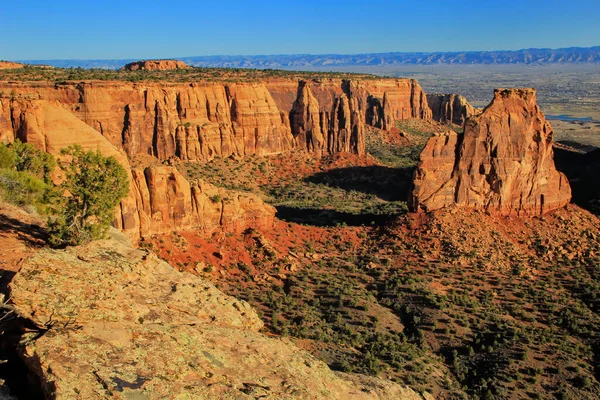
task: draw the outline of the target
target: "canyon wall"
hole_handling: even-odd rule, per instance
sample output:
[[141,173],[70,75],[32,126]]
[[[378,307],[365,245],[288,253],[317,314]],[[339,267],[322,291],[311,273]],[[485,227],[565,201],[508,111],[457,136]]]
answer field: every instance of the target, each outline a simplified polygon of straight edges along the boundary
[[445,123],[452,123],[460,126],[464,125],[465,121],[476,113],[475,108],[469,104],[463,96],[456,94],[427,94],[427,98],[428,104],[432,112],[432,119],[438,122]]
[[115,157],[127,171],[130,184],[130,194],[121,201],[116,218],[115,225],[121,229],[132,239],[179,230],[196,230],[202,235],[208,235],[219,229],[238,233],[250,227],[257,228],[268,228],[273,224],[275,209],[263,203],[257,196],[218,188],[203,182],[189,182],[173,167],[161,165],[145,168],[137,168],[131,169],[126,155],[96,131],[62,107],[61,103],[42,100],[12,100],[0,99],[0,140],[11,141],[17,138],[56,156],[60,156],[60,150],[73,144],[78,144],[87,150],[100,151],[103,155]]
[[148,154],[162,160],[175,156],[183,160],[208,161],[215,157],[280,154],[299,146],[317,155],[340,152],[364,153],[364,123],[388,130],[395,120],[411,118],[431,119],[431,113],[424,93],[416,81],[408,79],[367,79],[363,80],[317,79],[307,81],[280,78],[258,82],[237,83],[229,82],[151,83],[113,82],[106,81],[54,83],[44,82],[0,82],[0,92],[13,94],[18,98],[40,99],[59,102],[65,109],[100,133],[130,157],[140,154]]
[[[306,81],[282,78],[261,82],[238,83],[234,82],[144,83],[97,81],[76,83],[24,82],[0,82],[0,141],[11,142],[17,138],[55,155],[70,144],[80,144],[86,150],[97,150],[108,156],[115,156],[128,172],[131,192],[121,203],[115,224],[133,239],[178,230],[197,230],[207,235],[219,229],[237,233],[249,227],[266,228],[273,224],[275,210],[254,196],[218,189],[204,182],[189,182],[172,167],[158,166],[131,169],[129,161],[137,156],[150,155],[160,162],[175,156],[182,160],[207,161],[217,157],[278,154],[291,151],[295,147],[304,149],[317,157],[340,152],[365,153],[364,126],[368,124],[388,130],[396,119],[414,118],[431,119],[431,113],[424,93],[416,81],[407,79],[369,79],[365,80],[317,79]],[[146,159],[144,166],[160,163]]]
[[452,131],[442,134],[438,134],[429,140],[421,155],[421,160],[414,175],[413,187],[408,206],[415,211],[430,211],[453,205],[484,210],[496,215],[511,215],[534,216],[562,207],[570,201],[571,190],[565,175],[555,169],[552,145],[553,133],[550,125],[537,105],[535,89],[495,89],[493,100],[482,113],[467,120],[463,135]]
[[144,168],[136,168],[132,169],[133,181],[133,189],[136,196],[141,236],[169,233],[175,231],[193,230],[199,234],[206,236],[220,229],[226,232],[240,233],[249,228],[267,229],[272,226],[276,210],[272,206],[265,204],[257,195],[219,188],[202,181],[189,182],[175,167],[161,165]]

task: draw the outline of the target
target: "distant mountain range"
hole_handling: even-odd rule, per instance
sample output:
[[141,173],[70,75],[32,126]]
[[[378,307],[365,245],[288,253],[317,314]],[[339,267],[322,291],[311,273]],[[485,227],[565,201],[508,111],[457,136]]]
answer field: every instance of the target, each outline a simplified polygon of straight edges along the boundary
[[[403,52],[356,54],[352,55],[330,54],[315,55],[305,54],[281,55],[229,56],[208,56],[182,57],[176,58],[190,65],[204,67],[255,68],[263,69],[268,68],[336,67],[359,66],[412,65],[455,64],[555,64],[578,63],[600,63],[600,46],[584,48],[575,47],[556,49],[526,49],[510,51],[423,52]],[[115,69],[135,60],[131,59],[119,60],[25,60],[26,63],[51,65],[57,67],[110,68]]]

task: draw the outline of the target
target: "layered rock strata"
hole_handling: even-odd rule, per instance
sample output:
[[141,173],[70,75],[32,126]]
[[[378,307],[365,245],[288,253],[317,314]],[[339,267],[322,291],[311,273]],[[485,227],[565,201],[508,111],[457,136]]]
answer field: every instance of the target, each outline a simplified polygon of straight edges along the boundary
[[428,104],[432,112],[432,119],[438,122],[445,123],[450,123],[462,126],[464,125],[465,121],[476,113],[475,108],[469,104],[463,96],[456,94],[427,94],[427,98]]
[[87,150],[99,151],[106,156],[114,156],[127,171],[130,183],[130,193],[120,204],[115,225],[124,231],[133,239],[159,233],[166,233],[176,230],[196,230],[201,234],[210,234],[219,229],[229,232],[240,232],[250,227],[257,228],[267,228],[272,225],[275,213],[275,209],[261,201],[257,196],[218,188],[203,182],[189,182],[173,167],[160,165],[143,169],[131,169],[125,154],[110,143],[106,138],[62,107],[60,103],[41,100],[10,100],[0,99],[0,109],[2,113],[0,119],[0,140],[11,141],[18,138],[56,156],[60,156],[60,150],[73,144],[78,144]]
[[134,71],[138,70],[149,71],[159,71],[170,70],[189,69],[190,67],[185,63],[181,61],[175,60],[143,60],[126,64],[123,68],[125,70]]
[[564,174],[556,170],[553,158],[552,140],[553,133],[550,125],[537,105],[535,89],[495,89],[493,100],[482,113],[467,120],[464,129],[464,135],[452,131],[431,137],[421,155],[421,160],[414,175],[412,192],[409,201],[409,207],[415,211],[424,210],[428,211],[450,206],[458,206],[484,210],[497,215],[536,216],[564,206],[571,200],[571,189]]
[[291,130],[297,145],[319,156],[329,153],[349,152],[357,154],[363,154],[365,150],[364,140],[365,110],[366,104],[352,89],[351,83],[347,84],[346,90],[341,93],[332,95],[332,104],[321,106],[309,83],[305,81],[300,81],[298,89],[298,94],[290,113],[290,120]]
[[25,261],[10,285],[12,305],[21,317],[30,321],[33,328],[23,335],[22,357],[31,372],[40,379],[45,398],[52,399],[190,399],[380,399],[423,400],[414,391],[389,381],[332,372],[327,366],[286,339],[267,337],[258,331],[264,325],[254,310],[245,302],[223,294],[211,284],[190,274],[178,272],[150,252],[134,249],[121,239],[94,243],[65,250],[43,249]]
[[[32,98],[59,102],[61,106],[104,136],[115,146],[131,157],[140,154],[148,154],[162,160],[175,156],[183,160],[207,161],[217,157],[278,154],[287,152],[296,146],[317,154],[345,151],[364,154],[364,123],[388,130],[395,120],[411,118],[431,119],[431,113],[424,93],[416,81],[407,79],[381,79],[363,80],[317,79],[309,81],[299,81],[295,79],[274,79],[261,82],[235,83],[202,82],[182,83],[144,83],[110,82],[52,83],[0,82],[0,92],[13,93],[19,98]],[[10,121],[10,113],[3,112],[4,118]]]
[[218,230],[234,233],[240,233],[249,228],[267,229],[272,227],[276,210],[271,206],[266,204],[256,195],[219,188],[202,181],[189,182],[173,167],[160,165],[141,169],[132,169],[134,189],[140,223],[140,234],[144,236],[178,231],[193,230],[200,235],[208,235]]

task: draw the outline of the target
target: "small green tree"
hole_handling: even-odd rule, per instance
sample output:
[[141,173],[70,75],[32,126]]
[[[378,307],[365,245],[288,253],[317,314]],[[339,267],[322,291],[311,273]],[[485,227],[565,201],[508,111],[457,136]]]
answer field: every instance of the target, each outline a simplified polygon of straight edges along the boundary
[[14,167],[15,161],[15,156],[14,151],[5,144],[4,143],[0,143],[0,169],[11,169]]
[[14,143],[8,144],[0,143],[0,198],[11,203],[24,207],[32,207],[36,212],[45,213],[57,194],[51,181],[50,175],[56,164],[53,156],[37,149],[33,145],[21,142],[17,139]]
[[60,169],[65,173],[64,180],[60,187],[65,193],[64,199],[57,209],[57,216],[48,223],[51,244],[56,246],[67,245],[79,245],[104,236],[114,217],[114,212],[121,199],[126,196],[129,190],[127,175],[125,170],[114,157],[104,157],[100,152],[84,151],[80,145],[72,145],[60,152],[68,161],[59,162]]
[[14,166],[17,171],[22,172],[28,172],[33,175],[44,179],[45,183],[50,183],[50,173],[54,170],[56,163],[54,157],[50,154],[35,148],[34,146],[28,143],[24,143],[17,139],[9,146],[14,155]]

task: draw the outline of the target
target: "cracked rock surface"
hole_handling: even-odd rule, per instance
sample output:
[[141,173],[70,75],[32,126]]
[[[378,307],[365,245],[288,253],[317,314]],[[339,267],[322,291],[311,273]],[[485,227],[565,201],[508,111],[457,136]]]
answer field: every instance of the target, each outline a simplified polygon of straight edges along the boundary
[[389,381],[353,375],[333,373],[326,365],[295,346],[290,340],[269,337],[259,332],[263,325],[256,313],[247,303],[224,294],[211,284],[195,276],[177,271],[150,252],[135,249],[123,238],[91,243],[85,246],[63,250],[42,249],[23,263],[20,271],[11,283],[12,302],[22,316],[31,320],[39,327],[39,332],[24,333],[23,359],[40,379],[47,398],[66,399],[204,399],[232,399],[259,398],[282,399],[422,399],[417,393]]

